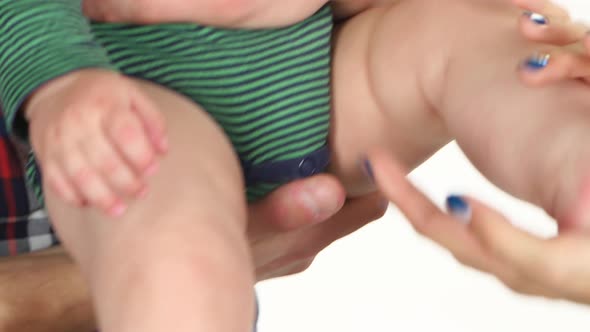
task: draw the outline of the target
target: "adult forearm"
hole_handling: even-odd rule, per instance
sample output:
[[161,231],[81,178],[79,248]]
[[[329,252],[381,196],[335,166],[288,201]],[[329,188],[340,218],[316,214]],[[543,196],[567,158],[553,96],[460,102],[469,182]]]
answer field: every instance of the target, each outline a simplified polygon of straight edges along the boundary
[[29,332],[89,332],[94,331],[95,325],[90,297],[85,284],[77,267],[62,249],[54,249],[49,251],[14,257],[0,258],[0,332],[24,331]]

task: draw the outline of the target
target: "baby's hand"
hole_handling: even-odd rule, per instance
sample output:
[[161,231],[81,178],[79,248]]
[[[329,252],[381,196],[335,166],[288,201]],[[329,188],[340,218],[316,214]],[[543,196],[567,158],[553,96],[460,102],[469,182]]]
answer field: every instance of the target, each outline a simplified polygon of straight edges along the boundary
[[531,85],[542,85],[569,79],[577,79],[590,83],[590,36],[587,29],[584,25],[572,22],[568,13],[565,9],[547,0],[512,0],[515,5],[524,10],[524,15],[520,18],[519,27],[522,34],[528,39],[532,41],[556,45],[564,47],[559,52],[541,53],[532,56],[522,64],[521,77],[524,82]]
[[26,106],[26,116],[29,121],[31,143],[42,168],[44,185],[69,203],[83,206],[87,204],[100,209],[113,216],[124,214],[127,206],[124,199],[141,196],[146,190],[146,176],[153,174],[158,164],[157,158],[167,150],[164,118],[148,97],[135,87],[133,81],[113,72],[89,69],[76,72],[50,82],[34,94]]

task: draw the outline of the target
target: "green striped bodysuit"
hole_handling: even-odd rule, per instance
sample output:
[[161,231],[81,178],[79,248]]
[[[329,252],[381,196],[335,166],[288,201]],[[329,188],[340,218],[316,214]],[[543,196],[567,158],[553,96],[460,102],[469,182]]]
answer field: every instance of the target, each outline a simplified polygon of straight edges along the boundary
[[[0,101],[10,129],[17,133],[27,126],[18,111],[24,99],[44,82],[75,70],[85,68],[106,68],[162,85],[188,97],[203,107],[224,129],[242,162],[247,182],[248,199],[258,198],[284,182],[316,173],[326,167],[328,160],[326,146],[329,124],[330,100],[330,68],[332,20],[331,10],[328,5],[303,22],[285,28],[248,30],[223,29],[191,24],[130,25],[124,24],[88,23],[80,12],[80,0],[0,0]],[[33,159],[29,164],[27,174],[40,195],[40,179]]]

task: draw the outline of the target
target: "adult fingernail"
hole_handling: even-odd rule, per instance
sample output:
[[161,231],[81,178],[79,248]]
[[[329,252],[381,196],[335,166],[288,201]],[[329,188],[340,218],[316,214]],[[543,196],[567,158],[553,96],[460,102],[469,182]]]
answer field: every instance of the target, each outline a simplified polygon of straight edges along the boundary
[[343,204],[343,199],[332,191],[324,186],[310,186],[307,187],[302,196],[304,205],[311,211],[316,222],[322,222],[329,218],[339,211]]
[[374,181],[374,175],[373,168],[371,163],[367,157],[364,157],[361,162],[362,169],[365,175],[372,181]]
[[549,23],[549,19],[543,15],[541,15],[541,14],[529,11],[525,11],[523,14],[523,15],[528,17],[533,23],[540,25],[546,25]]
[[541,70],[548,66],[549,62],[551,58],[551,56],[552,55],[543,53],[544,54],[536,54],[530,57],[524,61],[523,66],[524,68],[529,70],[536,71]]
[[466,224],[470,222],[472,213],[471,208],[467,201],[462,197],[458,195],[449,195],[446,200],[446,206],[449,213],[460,221]]

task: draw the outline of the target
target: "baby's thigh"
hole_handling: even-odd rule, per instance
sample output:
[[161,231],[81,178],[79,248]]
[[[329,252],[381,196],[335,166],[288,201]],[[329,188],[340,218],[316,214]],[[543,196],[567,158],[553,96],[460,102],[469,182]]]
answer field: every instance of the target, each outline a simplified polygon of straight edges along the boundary
[[[101,213],[88,209],[81,209],[65,203],[49,191],[44,192],[46,203],[56,229],[65,246],[84,267],[96,246],[115,249],[118,243],[139,244],[127,246],[142,251],[156,248],[155,242],[171,240],[213,244],[212,238],[221,237],[217,243],[229,243],[241,237],[245,230],[245,207],[244,186],[239,162],[225,134],[206,112],[189,100],[165,88],[144,81],[136,80],[141,90],[151,98],[165,117],[170,149],[161,159],[158,172],[149,179],[147,196],[130,203],[127,213],[114,223]],[[244,262],[248,261],[247,255],[243,255]],[[145,237],[152,239],[146,243]],[[245,245],[243,252],[248,252]]]
[[217,206],[220,202],[231,203],[236,210],[240,211],[244,198],[243,190],[244,186],[240,164],[233,148],[224,131],[204,109],[189,99],[164,87],[141,80],[137,80],[138,85],[154,100],[158,109],[163,113],[166,120],[170,149],[162,161],[160,176],[155,176],[153,186],[157,187],[162,200],[172,196],[180,196],[179,191],[194,198],[197,194],[199,204],[211,206]]
[[[246,237],[246,206],[242,176],[239,163],[228,140],[219,126],[196,104],[172,91],[148,82],[136,81],[141,91],[152,99],[165,118],[170,148],[161,159],[158,170],[148,181],[148,194],[132,202],[124,215],[114,220],[94,211],[70,206],[48,191],[46,197],[48,208],[63,244],[78,263],[90,284],[98,318],[105,330],[111,330],[124,319],[137,325],[139,332],[149,326],[164,326],[168,320],[180,317],[193,317],[194,312],[203,314],[203,320],[187,320],[187,324],[198,325],[198,321],[213,321],[222,314],[233,319],[226,323],[233,332],[251,322],[254,310],[252,286],[254,282],[249,248]],[[184,296],[170,295],[170,286],[183,292]],[[221,308],[224,299],[231,299],[232,305]],[[145,320],[137,317],[145,317],[145,312],[158,313]],[[124,294],[126,306],[120,307],[120,294]],[[174,310],[170,311],[170,302],[175,304]],[[211,306],[216,306],[221,309],[211,311]]]

